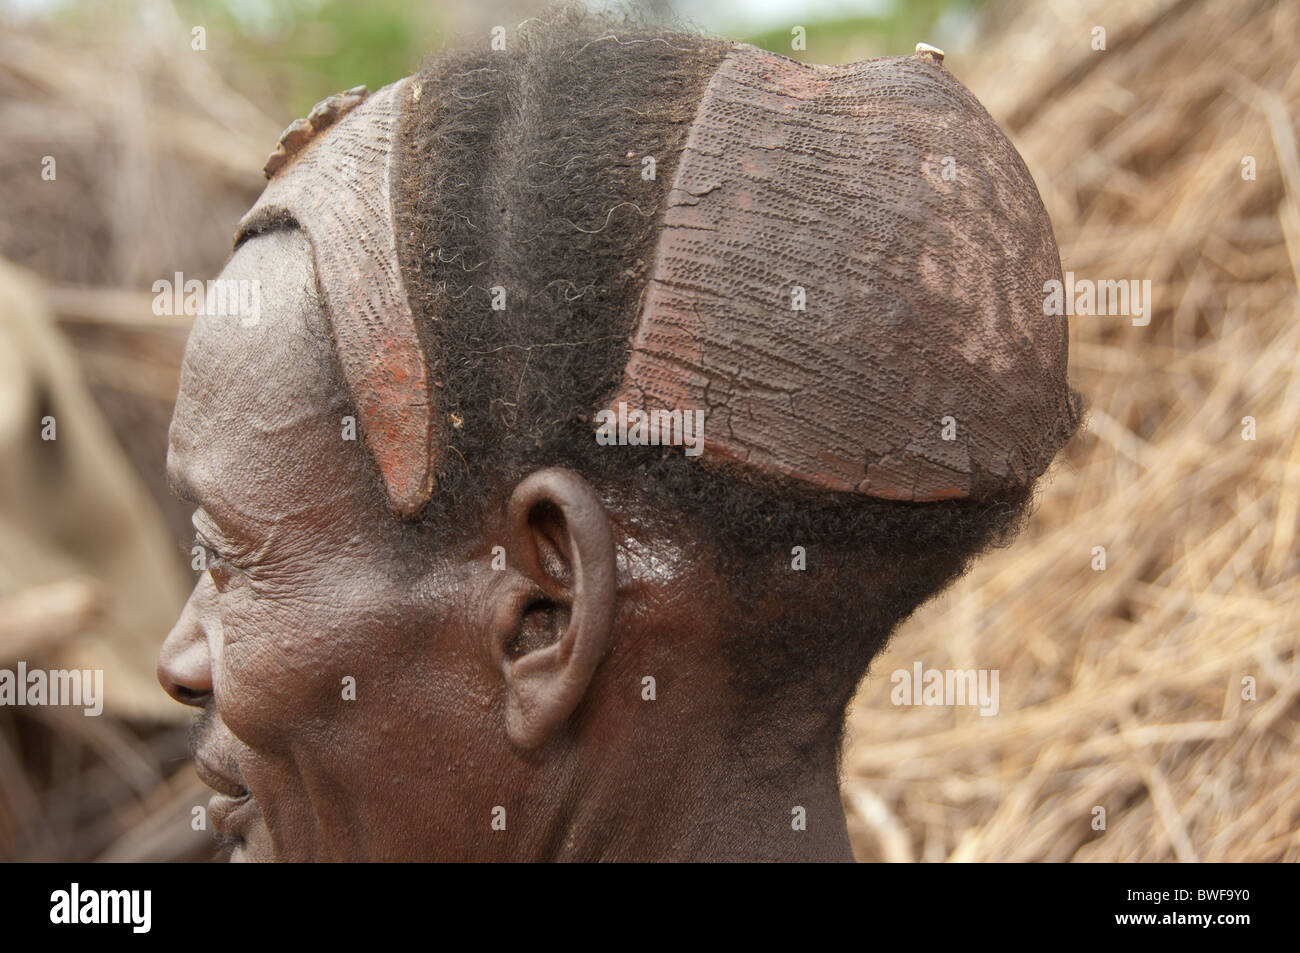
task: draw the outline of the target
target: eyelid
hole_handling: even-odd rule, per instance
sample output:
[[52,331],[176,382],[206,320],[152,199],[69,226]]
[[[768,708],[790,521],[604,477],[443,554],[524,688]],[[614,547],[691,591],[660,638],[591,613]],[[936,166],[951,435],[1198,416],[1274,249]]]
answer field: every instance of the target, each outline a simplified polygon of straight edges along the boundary
[[242,568],[245,554],[232,544],[217,529],[203,511],[199,509],[194,512],[191,521],[196,533],[195,541],[214,555],[225,565],[236,568]]
[[209,566],[215,563],[223,563],[225,560],[220,551],[199,534],[196,533],[194,540],[194,545],[203,550]]

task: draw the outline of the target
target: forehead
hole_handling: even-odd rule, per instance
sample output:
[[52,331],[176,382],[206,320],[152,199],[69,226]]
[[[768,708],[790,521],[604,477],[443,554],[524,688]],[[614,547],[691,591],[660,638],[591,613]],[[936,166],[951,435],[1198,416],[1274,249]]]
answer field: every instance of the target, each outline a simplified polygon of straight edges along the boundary
[[207,314],[197,316],[186,347],[177,399],[169,435],[168,472],[170,479],[214,516],[274,521],[311,506],[326,504],[341,492],[339,468],[356,469],[355,444],[341,440],[342,417],[348,413],[345,396],[335,374],[325,318],[318,299],[311,246],[301,231],[281,230],[250,238],[236,252],[218,278],[257,306],[235,315]]

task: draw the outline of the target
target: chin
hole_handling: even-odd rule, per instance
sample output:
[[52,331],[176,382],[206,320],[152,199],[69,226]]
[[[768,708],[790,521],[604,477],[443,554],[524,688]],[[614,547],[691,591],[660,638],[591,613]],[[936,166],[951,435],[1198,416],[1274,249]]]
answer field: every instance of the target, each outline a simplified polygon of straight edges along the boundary
[[250,799],[236,811],[217,821],[213,826],[219,842],[214,860],[232,863],[269,862],[275,859],[271,850],[270,837],[256,802]]

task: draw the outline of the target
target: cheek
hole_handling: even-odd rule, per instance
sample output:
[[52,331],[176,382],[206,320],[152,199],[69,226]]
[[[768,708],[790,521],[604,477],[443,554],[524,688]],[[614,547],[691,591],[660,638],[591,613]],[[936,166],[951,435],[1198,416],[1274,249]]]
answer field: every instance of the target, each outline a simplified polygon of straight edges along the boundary
[[[428,747],[461,720],[491,705],[492,698],[479,653],[472,651],[476,636],[455,604],[419,609],[408,605],[408,589],[371,576],[362,584],[315,585],[244,587],[221,596],[222,652],[214,667],[217,700],[223,721],[242,742],[263,752],[292,750],[300,759],[317,746],[328,748],[326,760],[335,761],[344,749],[358,751],[379,746],[391,755],[395,745]],[[330,575],[334,580],[353,578],[341,570]]]
[[392,643],[391,633],[399,621],[384,608],[380,592],[356,600],[346,592],[262,591],[255,595],[246,588],[223,596],[221,607],[223,638],[222,654],[214,668],[218,706],[225,724],[248,746],[262,750],[287,749],[333,733],[333,728],[363,696],[368,663],[378,648]]

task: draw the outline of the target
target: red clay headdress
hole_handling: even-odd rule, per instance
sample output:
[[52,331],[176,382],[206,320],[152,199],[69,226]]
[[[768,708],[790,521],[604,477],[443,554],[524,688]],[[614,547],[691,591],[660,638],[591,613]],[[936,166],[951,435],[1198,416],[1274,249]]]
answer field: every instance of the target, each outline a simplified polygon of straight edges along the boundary
[[418,85],[409,77],[368,96],[364,86],[328,98],[286,130],[264,170],[270,181],[260,198],[241,222],[235,243],[278,220],[293,220],[307,236],[314,251],[317,279],[331,324],[337,359],[356,410],[363,437],[380,470],[392,510],[406,518],[420,513],[432,490],[431,453],[435,452],[439,432],[431,404],[428,371],[398,262],[392,197],[397,134],[407,98],[417,95]]
[[[1027,485],[1040,475],[1075,428],[1077,415],[1066,380],[1067,335],[1064,317],[1043,315],[1044,283],[1061,277],[1059,257],[1046,212],[1024,163],[979,102],[941,66],[942,54],[922,44],[914,56],[876,59],[839,67],[811,66],[737,43],[708,82],[675,173],[622,386],[611,401],[642,410],[705,410],[705,455],[824,488],[889,499],[925,501],[978,496]],[[332,98],[290,128],[267,168],[270,184],[241,227],[253,231],[271,215],[290,216],[306,231],[316,251],[318,279],[330,310],[339,361],[395,513],[414,516],[427,500],[442,432],[397,258],[392,201],[394,142],[400,112],[420,89],[409,77],[366,98],[360,89]]]
[[705,408],[706,453],[831,489],[890,499],[926,501],[984,495],[1037,479],[1076,426],[1066,378],[1066,320],[1043,315],[1044,281],[1060,278],[1059,256],[1046,212],[1022,160],[976,99],[941,65],[942,53],[923,44],[912,57],[874,59],[840,67],[812,66],[742,45],[726,56],[706,88],[667,201],[654,269],[619,399],[642,409]]

